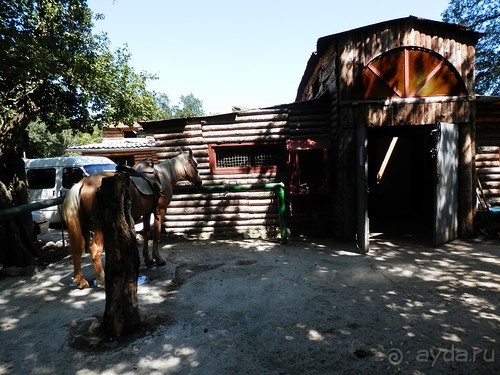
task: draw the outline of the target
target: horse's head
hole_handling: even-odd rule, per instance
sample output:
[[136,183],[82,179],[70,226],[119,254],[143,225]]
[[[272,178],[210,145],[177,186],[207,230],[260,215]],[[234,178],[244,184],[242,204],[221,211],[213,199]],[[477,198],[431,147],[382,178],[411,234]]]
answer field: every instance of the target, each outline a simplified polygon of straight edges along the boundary
[[180,151],[180,157],[182,154],[182,159],[184,163],[185,170],[185,174],[183,177],[193,184],[196,187],[200,187],[202,184],[202,180],[199,174],[197,167],[197,163],[190,148],[187,152]]

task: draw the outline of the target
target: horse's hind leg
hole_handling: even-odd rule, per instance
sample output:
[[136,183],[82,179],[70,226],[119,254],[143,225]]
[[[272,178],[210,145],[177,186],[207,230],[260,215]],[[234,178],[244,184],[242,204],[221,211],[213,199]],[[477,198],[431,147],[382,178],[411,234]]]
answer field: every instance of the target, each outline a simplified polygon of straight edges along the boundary
[[166,261],[160,256],[159,251],[158,245],[160,237],[161,229],[162,224],[165,216],[166,211],[163,209],[159,209],[159,211],[154,217],[155,219],[153,233],[153,257],[155,261],[158,266],[162,266],[166,265]]
[[83,236],[77,234],[69,230],[69,243],[73,264],[74,269],[73,282],[77,284],[77,287],[81,289],[90,287],[87,281],[84,277],[81,269],[82,259],[85,243]]
[[105,285],[105,280],[104,271],[101,258],[102,254],[104,241],[102,229],[96,227],[89,248],[89,250],[92,260],[96,276],[96,280],[97,286],[104,287]]

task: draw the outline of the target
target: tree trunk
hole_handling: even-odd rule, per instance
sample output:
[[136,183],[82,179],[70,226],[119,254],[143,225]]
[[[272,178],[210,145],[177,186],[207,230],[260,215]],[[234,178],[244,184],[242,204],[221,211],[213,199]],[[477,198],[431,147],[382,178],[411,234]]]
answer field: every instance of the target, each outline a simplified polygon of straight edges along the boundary
[[140,262],[133,221],[130,212],[131,208],[129,186],[129,175],[118,172],[115,176],[103,179],[101,186],[97,194],[97,198],[99,210],[99,221],[102,226],[104,236],[105,258],[105,271],[106,299],[105,310],[102,322],[102,329],[105,335],[110,338],[117,338],[137,331],[140,327],[140,320],[137,295],[137,285]]
[[[0,238],[2,238],[2,244],[0,247],[0,263],[5,267],[14,266],[23,267],[35,264],[37,254],[32,239],[33,224],[30,211],[22,214],[10,217],[6,219],[0,220]],[[24,162],[20,156],[13,153],[6,157],[0,164],[0,209],[8,208],[29,203],[29,192],[27,184]]]

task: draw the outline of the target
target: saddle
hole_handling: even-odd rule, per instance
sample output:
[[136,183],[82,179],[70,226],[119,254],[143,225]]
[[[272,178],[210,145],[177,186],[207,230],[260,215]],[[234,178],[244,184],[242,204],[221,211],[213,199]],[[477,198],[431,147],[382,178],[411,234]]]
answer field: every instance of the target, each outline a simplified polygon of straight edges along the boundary
[[136,164],[135,168],[124,165],[117,165],[116,170],[118,172],[122,172],[127,173],[130,177],[130,179],[141,195],[146,196],[153,196],[153,203],[151,211],[153,213],[155,212],[162,189],[161,182],[156,170],[155,170],[152,162],[143,161]]

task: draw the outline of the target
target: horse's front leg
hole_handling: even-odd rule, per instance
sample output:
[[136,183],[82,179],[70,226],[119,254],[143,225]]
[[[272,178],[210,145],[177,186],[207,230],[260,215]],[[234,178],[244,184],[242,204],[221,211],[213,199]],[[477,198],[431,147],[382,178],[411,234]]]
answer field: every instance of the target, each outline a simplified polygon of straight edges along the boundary
[[153,232],[153,257],[155,261],[158,266],[162,266],[166,265],[166,261],[160,256],[158,247],[161,231],[161,227],[166,213],[166,209],[159,208],[155,217],[154,227]]
[[105,277],[101,259],[103,250],[104,242],[104,238],[103,234],[102,229],[96,227],[92,239],[90,243],[89,250],[92,260],[96,276],[96,280],[97,286],[101,287],[105,287]]
[[144,262],[146,266],[150,266],[154,264],[154,259],[150,256],[148,247],[150,236],[151,238],[151,225],[150,220],[151,214],[147,213],[149,214],[144,215],[143,218],[143,240],[144,238],[143,247],[143,254]]

